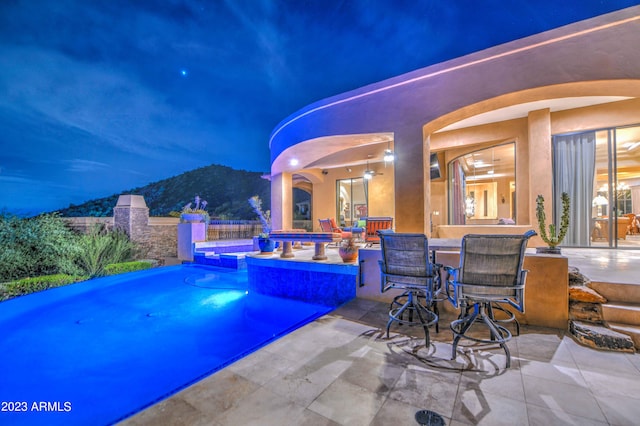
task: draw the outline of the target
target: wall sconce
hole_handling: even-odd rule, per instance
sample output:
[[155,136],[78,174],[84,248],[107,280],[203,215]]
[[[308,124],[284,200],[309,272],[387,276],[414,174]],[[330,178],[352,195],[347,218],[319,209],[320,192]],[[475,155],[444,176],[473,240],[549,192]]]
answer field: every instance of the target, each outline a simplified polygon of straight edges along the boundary
[[471,196],[467,196],[465,199],[465,214],[467,218],[472,218],[475,214],[475,207],[476,203],[475,198]]
[[504,194],[501,194],[501,202],[503,205],[506,201],[506,199],[504,195]]

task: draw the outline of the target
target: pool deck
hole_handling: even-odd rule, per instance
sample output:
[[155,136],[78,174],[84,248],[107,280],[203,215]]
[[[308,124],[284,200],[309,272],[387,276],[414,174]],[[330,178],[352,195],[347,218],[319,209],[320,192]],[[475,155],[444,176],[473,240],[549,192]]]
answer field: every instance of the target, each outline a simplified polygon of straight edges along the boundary
[[[523,326],[521,335],[511,339],[512,368],[504,369],[504,352],[495,349],[467,350],[450,361],[452,335],[447,325],[453,318],[443,314],[440,333],[432,332],[432,344],[428,349],[424,347],[424,337],[420,328],[394,328],[390,340],[382,332],[387,320],[388,304],[357,298],[345,305],[121,423],[125,425],[360,425],[417,424],[414,417],[417,410],[430,409],[442,415],[447,425],[561,425],[635,425],[640,414],[640,355],[600,351],[581,346],[562,330]],[[562,249],[571,264],[595,281],[638,283],[634,275],[640,260],[640,251]],[[338,261],[336,250],[328,249],[329,261]],[[296,258],[303,261],[303,252],[296,252]]]

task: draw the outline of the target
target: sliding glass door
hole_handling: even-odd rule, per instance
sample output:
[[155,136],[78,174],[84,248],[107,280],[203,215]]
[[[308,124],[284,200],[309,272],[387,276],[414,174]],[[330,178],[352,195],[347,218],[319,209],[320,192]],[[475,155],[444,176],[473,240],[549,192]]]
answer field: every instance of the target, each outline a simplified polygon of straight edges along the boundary
[[368,213],[367,180],[360,178],[337,180],[336,191],[336,217],[340,226],[351,226],[361,218],[367,217]]
[[561,206],[560,197],[562,192],[567,192],[571,199],[571,215],[569,231],[563,245],[578,247],[609,247],[640,248],[640,236],[637,232],[637,224],[640,214],[640,126],[629,126],[572,134],[554,136],[554,222],[559,223]]

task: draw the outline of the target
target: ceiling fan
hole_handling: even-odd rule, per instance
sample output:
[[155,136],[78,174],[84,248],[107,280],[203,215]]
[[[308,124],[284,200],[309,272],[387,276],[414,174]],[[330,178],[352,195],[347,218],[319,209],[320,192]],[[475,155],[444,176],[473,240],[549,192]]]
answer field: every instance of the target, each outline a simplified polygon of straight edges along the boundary
[[369,180],[378,175],[383,175],[383,173],[377,172],[376,171],[369,168],[369,162],[367,159],[367,165],[363,175],[364,179]]

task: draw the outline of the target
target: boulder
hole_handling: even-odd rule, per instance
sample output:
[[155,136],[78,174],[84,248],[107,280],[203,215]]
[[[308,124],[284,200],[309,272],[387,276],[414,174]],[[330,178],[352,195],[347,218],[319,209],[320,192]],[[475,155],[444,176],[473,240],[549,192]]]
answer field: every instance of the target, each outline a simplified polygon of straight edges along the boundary
[[570,332],[580,343],[593,348],[614,351],[635,353],[635,349],[632,339],[626,335],[612,330],[600,325],[593,324],[577,321],[570,321]]
[[577,267],[569,266],[568,270],[569,276],[569,286],[587,286],[590,284],[591,280],[587,277],[581,273]]
[[603,321],[602,308],[600,304],[589,303],[569,301],[569,319],[572,320],[586,321],[590,322],[599,323]]
[[569,290],[569,299],[570,301],[590,303],[606,303],[607,299],[594,290],[588,287],[578,286],[570,286],[568,292]]

